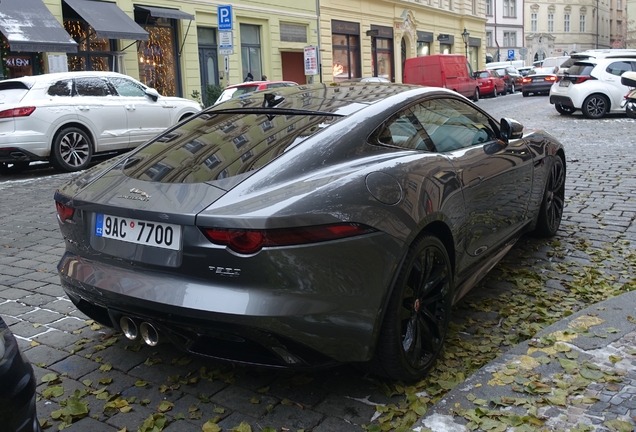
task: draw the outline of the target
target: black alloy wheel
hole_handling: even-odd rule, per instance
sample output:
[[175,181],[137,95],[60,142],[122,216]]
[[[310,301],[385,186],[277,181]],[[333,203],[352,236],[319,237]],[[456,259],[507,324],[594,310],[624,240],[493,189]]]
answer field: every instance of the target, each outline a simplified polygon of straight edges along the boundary
[[497,90],[495,85],[493,92],[493,98],[496,98],[498,95]]
[[534,232],[538,237],[550,237],[555,235],[560,225],[563,213],[565,200],[564,196],[566,172],[564,162],[560,156],[555,156],[547,178],[546,186],[543,199],[537,221],[537,225]]
[[475,88],[475,92],[472,100],[475,102],[478,102],[480,98],[480,93],[478,88]]
[[87,168],[91,160],[93,152],[92,144],[88,136],[83,130],[73,127],[69,127],[59,131],[54,140],[51,152],[51,162],[54,167],[62,171],[70,172],[77,171]]
[[603,117],[609,110],[609,100],[605,96],[596,94],[597,95],[592,95],[586,98],[582,106],[582,111],[585,116],[592,119],[598,119]]
[[558,104],[555,104],[555,108],[560,114],[565,115],[572,115],[576,110],[575,108],[556,103]]
[[408,381],[421,379],[434,366],[443,346],[449,324],[453,290],[453,273],[450,260],[443,244],[438,238],[427,234],[422,237],[411,246],[400,272],[388,306],[377,346],[375,362],[379,373],[393,379]]

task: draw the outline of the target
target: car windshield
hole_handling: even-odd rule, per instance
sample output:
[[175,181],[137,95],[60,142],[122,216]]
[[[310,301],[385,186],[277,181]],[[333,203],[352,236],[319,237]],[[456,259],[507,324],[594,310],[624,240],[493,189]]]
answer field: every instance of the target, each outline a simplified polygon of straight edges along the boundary
[[479,73],[478,77],[481,78],[490,78],[490,73],[486,71],[482,72],[479,72]]
[[586,63],[576,63],[569,67],[568,70],[568,75],[580,75],[589,76],[594,68],[594,64]]
[[503,76],[508,75],[508,74],[505,68],[501,68],[503,69],[496,69],[496,71],[499,75]]

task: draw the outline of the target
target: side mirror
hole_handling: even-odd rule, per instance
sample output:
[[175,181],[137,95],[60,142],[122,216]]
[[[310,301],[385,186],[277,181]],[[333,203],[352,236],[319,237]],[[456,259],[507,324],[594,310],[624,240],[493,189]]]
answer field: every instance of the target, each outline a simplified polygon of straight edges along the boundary
[[157,101],[159,97],[159,94],[157,90],[153,88],[146,88],[144,93],[154,101]]
[[510,119],[506,118],[502,118],[500,123],[501,125],[501,137],[503,141],[507,143],[511,140],[515,139],[519,139],[523,137],[523,125],[515,120]]

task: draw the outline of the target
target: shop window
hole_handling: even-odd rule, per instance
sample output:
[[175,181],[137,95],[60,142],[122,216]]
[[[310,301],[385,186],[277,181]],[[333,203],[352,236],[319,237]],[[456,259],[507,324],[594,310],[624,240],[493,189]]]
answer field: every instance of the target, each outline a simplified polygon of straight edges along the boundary
[[333,55],[333,76],[334,82],[340,82],[348,79],[360,77],[360,66],[359,61],[360,55],[359,36],[334,34],[332,35]]
[[139,77],[140,81],[149,87],[155,88],[163,96],[179,96],[180,91],[177,65],[176,20],[150,16],[149,12],[136,7],[135,12],[135,22],[148,32],[148,39],[138,43],[138,51]]
[[81,19],[70,19],[64,19],[64,28],[69,34],[78,44],[78,52],[67,55],[69,71],[111,71],[115,70],[115,57],[113,53],[116,49],[114,40],[102,38],[98,37],[92,27],[85,21]]

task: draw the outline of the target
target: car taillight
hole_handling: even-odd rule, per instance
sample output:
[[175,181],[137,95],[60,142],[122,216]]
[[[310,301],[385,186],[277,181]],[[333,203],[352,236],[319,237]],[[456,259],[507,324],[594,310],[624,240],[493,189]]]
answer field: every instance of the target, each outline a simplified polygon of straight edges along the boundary
[[0,118],[4,118],[25,117],[31,115],[35,111],[36,107],[32,106],[30,107],[26,107],[14,108],[0,111]]
[[264,247],[286,246],[304,244],[340,239],[370,233],[377,230],[364,225],[350,223],[345,224],[283,229],[259,230],[224,229],[210,228],[202,228],[202,231],[212,243],[227,246],[238,253],[249,254],[255,253]]
[[522,79],[522,83],[527,83],[532,81],[532,78],[528,78],[526,77]]
[[62,223],[64,223],[68,220],[72,219],[74,213],[74,209],[68,206],[62,204],[58,202],[56,202],[56,206],[57,212],[59,219]]
[[557,77],[555,76],[549,76],[544,78],[545,81],[557,81]]
[[573,80],[573,84],[577,84],[582,83],[589,80],[596,80],[596,78],[591,76],[579,76],[577,77],[576,78],[574,82]]

